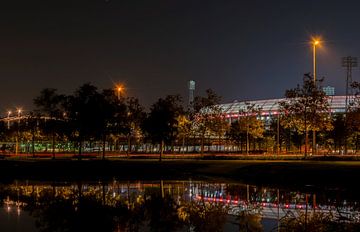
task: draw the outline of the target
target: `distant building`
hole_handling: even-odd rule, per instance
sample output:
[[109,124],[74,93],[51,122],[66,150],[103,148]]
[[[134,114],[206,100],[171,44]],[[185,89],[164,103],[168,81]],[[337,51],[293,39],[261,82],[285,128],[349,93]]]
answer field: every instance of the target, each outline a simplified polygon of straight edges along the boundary
[[327,86],[322,88],[326,95],[329,96],[334,96],[335,94],[335,88],[330,86]]
[[190,108],[194,100],[195,83],[195,81],[194,80],[190,80],[188,83],[189,95],[188,104]]

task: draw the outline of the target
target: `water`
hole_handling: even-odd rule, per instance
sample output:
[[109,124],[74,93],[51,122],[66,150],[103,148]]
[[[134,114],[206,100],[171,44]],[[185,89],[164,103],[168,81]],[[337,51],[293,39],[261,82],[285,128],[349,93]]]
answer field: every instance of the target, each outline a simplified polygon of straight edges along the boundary
[[58,182],[54,183],[46,182],[15,181],[7,184],[0,184],[0,232],[13,231],[157,231],[300,231],[317,231],[321,229],[336,231],[358,231],[360,222],[359,195],[355,192],[336,189],[317,189],[310,186],[304,189],[290,189],[265,187],[235,183],[227,183],[196,181],[120,181],[115,180],[108,182],[78,182],[74,183]]

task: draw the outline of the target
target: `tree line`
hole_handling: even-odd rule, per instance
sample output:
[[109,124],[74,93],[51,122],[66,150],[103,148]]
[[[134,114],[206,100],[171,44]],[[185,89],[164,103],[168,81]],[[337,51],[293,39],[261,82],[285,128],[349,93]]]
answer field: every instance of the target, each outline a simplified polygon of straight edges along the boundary
[[[24,116],[10,122],[10,118],[5,118],[1,121],[0,130],[1,141],[16,143],[16,152],[20,143],[27,146],[21,150],[35,155],[37,143],[47,143],[45,152],[52,152],[54,159],[57,152],[71,151],[80,155],[84,153],[84,148],[87,152],[94,148],[101,148],[102,156],[105,157],[105,152],[118,152],[121,146],[128,156],[131,152],[137,152],[140,145],[146,148],[145,152],[158,151],[162,154],[165,149],[175,152],[175,148],[181,139],[183,148],[192,134],[194,139],[198,139],[199,132],[203,143],[208,132],[215,129],[209,117],[204,121],[198,117],[202,109],[219,104],[221,98],[212,90],[207,90],[205,97],[196,96],[192,108],[185,108],[180,95],[170,95],[159,99],[150,107],[150,111],[146,112],[143,106],[141,106],[138,99],[133,97],[122,97],[116,94],[116,90],[110,89],[100,90],[89,82],[77,88],[72,95],[59,94],[56,89],[48,88],[42,90],[34,100],[35,109]],[[194,120],[198,123],[199,130],[194,131]],[[2,149],[6,149],[7,145],[3,144]],[[202,147],[201,152],[205,152]]]
[[[262,109],[255,105],[248,103],[238,112],[240,116],[236,120],[226,118],[220,104],[222,98],[210,89],[206,90],[205,96],[196,96],[191,106],[185,107],[180,95],[169,95],[159,99],[146,111],[137,98],[118,96],[115,89],[108,89],[100,90],[95,86],[89,83],[84,84],[75,90],[73,94],[69,95],[60,94],[56,89],[47,88],[42,90],[34,99],[35,109],[25,116],[8,123],[5,117],[0,123],[0,137],[3,142],[2,150],[10,149],[14,152],[25,152],[34,154],[38,152],[51,152],[54,159],[57,153],[75,153],[80,157],[84,154],[95,150],[105,158],[106,153],[123,153],[129,156],[132,153],[158,153],[161,161],[164,152],[171,153],[190,153],[229,152],[249,154],[254,153],[296,153],[315,154],[319,152],[338,153],[347,153],[349,149],[354,153],[358,150],[360,138],[360,101],[357,96],[360,91],[360,83],[354,82],[352,86],[356,93],[345,113],[337,113],[331,112],[327,97],[321,88],[322,79],[313,83],[311,74],[305,74],[302,85],[285,91],[285,101],[279,102],[279,111],[265,120],[262,114]],[[308,139],[312,131],[314,136],[312,142]]]

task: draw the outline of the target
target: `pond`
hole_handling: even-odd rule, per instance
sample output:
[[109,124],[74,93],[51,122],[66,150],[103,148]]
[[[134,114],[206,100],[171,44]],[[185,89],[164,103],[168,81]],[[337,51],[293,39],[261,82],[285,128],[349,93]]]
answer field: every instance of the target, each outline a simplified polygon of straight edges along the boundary
[[360,226],[359,194],[339,189],[317,189],[311,186],[299,189],[290,189],[250,185],[239,183],[226,183],[206,181],[193,181],[189,180],[179,181],[125,181],[115,180],[104,182],[100,181],[92,182],[66,182],[16,181],[0,184],[0,231],[21,231],[25,232],[48,231],[222,231],[358,231]]

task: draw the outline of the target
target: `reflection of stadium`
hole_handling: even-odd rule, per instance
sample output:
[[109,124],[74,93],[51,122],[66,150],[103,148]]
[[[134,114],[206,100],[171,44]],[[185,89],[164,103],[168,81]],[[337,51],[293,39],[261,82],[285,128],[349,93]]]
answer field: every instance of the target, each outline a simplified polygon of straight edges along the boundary
[[[229,103],[221,104],[220,107],[221,111],[224,113],[226,118],[230,121],[236,119],[240,116],[240,112],[246,111],[246,107],[250,104],[255,106],[255,108],[259,108],[261,112],[261,119],[266,120],[272,116],[279,114],[279,102],[287,100],[284,97],[279,99],[256,100],[250,101],[234,101],[233,103]],[[331,113],[345,113],[346,103],[346,96],[328,96],[328,100],[330,107]],[[354,97],[349,97],[350,102]]]
[[[37,199],[47,193],[55,197],[62,197],[66,199],[76,199],[81,196],[94,196],[108,206],[116,206],[118,201],[123,201],[130,205],[136,202],[141,202],[155,193],[173,198],[179,206],[185,202],[204,202],[210,204],[221,204],[229,207],[229,214],[237,215],[242,211],[250,211],[260,214],[263,218],[276,219],[290,213],[297,215],[301,212],[303,213],[307,210],[310,212],[315,211],[323,213],[341,214],[341,216],[351,218],[360,218],[360,214],[358,210],[359,206],[356,200],[352,199],[338,198],[337,192],[328,192],[321,194],[307,194],[296,191],[284,191],[284,190],[253,186],[242,184],[218,183],[195,181],[172,181],[124,182],[115,181],[107,183],[102,182],[87,184],[58,185],[29,183],[18,183],[9,185],[1,186],[0,196],[7,196],[3,199],[1,199],[7,212],[17,209],[19,215],[22,207],[30,203],[36,203]],[[30,200],[36,202],[27,202]]]

